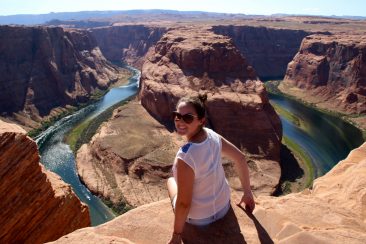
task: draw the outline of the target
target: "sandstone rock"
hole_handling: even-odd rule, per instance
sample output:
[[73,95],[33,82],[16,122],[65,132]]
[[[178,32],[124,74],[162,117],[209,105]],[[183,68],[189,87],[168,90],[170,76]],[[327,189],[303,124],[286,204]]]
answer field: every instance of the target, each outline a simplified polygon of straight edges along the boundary
[[281,90],[316,104],[320,107],[349,114],[355,113],[360,114],[366,114],[366,44],[364,35],[339,35],[313,35],[306,37],[303,41],[299,51],[291,62],[289,63],[284,82],[280,87]]
[[[361,244],[366,242],[366,216],[365,205],[366,193],[365,189],[366,183],[366,142],[363,145],[352,151],[348,157],[337,165],[329,172],[315,181],[313,189],[276,198],[267,196],[262,196],[256,199],[257,205],[253,215],[249,214],[234,204],[241,197],[236,192],[232,192],[232,210],[222,219],[207,228],[196,228],[187,224],[183,236],[186,243],[316,243],[348,243]],[[161,201],[139,207],[103,225],[97,227],[81,229],[61,238],[54,243],[125,243],[167,243],[172,232],[174,216],[168,198]]]
[[33,120],[39,121],[45,116],[49,115],[52,109],[87,101],[92,92],[97,89],[106,89],[110,83],[118,79],[118,70],[106,61],[94,39],[88,31],[68,30],[57,27],[37,27],[3,26],[0,29],[0,73],[0,111],[1,115],[11,115],[16,112],[29,117]]
[[25,134],[27,132],[24,129],[19,126],[15,124],[5,122],[1,120],[0,121],[0,133],[9,132],[16,132]]
[[89,29],[95,38],[99,46],[106,58],[112,61],[119,62],[123,61],[140,69],[144,61],[144,57],[150,47],[154,45],[168,29],[165,27],[151,27],[143,25],[119,25],[114,26]]
[[46,170],[39,162],[39,156],[36,143],[24,134],[17,132],[7,132],[1,131],[0,136],[0,200],[0,243],[42,243],[56,239],[79,228],[90,226],[90,221],[88,209],[76,196],[72,191],[70,186],[66,184],[55,174]]

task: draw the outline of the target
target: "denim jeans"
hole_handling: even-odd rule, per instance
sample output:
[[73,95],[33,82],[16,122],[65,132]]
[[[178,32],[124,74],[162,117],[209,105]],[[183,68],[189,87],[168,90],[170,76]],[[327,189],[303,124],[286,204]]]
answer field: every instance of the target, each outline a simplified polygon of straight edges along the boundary
[[204,226],[214,222],[219,219],[223,218],[226,214],[230,208],[230,202],[228,202],[228,204],[223,208],[215,214],[209,217],[202,219],[193,219],[189,218],[185,221],[193,225],[200,226]]

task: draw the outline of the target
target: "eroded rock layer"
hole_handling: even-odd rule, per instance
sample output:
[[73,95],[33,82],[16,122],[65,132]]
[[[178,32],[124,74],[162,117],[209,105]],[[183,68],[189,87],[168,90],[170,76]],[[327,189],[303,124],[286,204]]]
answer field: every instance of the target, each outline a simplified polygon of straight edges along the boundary
[[[240,197],[236,192],[232,192],[232,210],[222,219],[207,228],[195,228],[187,223],[183,233],[184,243],[282,243],[312,243],[316,244],[331,243],[339,243],[362,244],[366,241],[366,177],[366,142],[364,144],[350,153],[348,157],[337,165],[325,175],[315,180],[313,190],[307,189],[302,192],[290,194],[282,197],[276,197],[262,196],[256,199],[257,205],[252,216],[234,204],[239,201]],[[54,242],[55,243],[109,243],[164,243],[168,242],[173,230],[174,215],[169,200],[165,199],[161,201],[139,207],[99,227],[80,229]]]
[[246,26],[225,25],[221,26],[215,26],[211,28],[215,33],[227,36],[231,38],[242,54],[247,60],[250,65],[252,65],[261,79],[283,78],[285,74],[287,66],[297,52],[304,37],[310,35],[310,32],[302,30],[280,29],[262,27]]
[[34,120],[38,120],[42,117],[49,115],[52,109],[87,101],[91,93],[97,89],[106,89],[112,81],[116,81],[118,77],[116,68],[106,61],[93,37],[87,31],[75,30],[68,30],[58,27],[38,27],[0,26],[0,33],[0,115],[12,115],[12,113],[23,113],[29,116]]
[[90,221],[88,208],[83,204],[80,201],[72,191],[70,186],[66,184],[55,174],[44,169],[39,162],[39,156],[36,143],[22,133],[20,128],[15,128],[14,125],[5,132],[6,123],[1,123],[2,130],[0,134],[0,205],[0,243],[42,243],[56,239],[79,228],[90,226]]
[[302,43],[299,51],[291,62],[289,63],[284,81],[280,88],[284,92],[294,95],[316,104],[320,107],[340,112],[349,113],[366,114],[366,36],[362,35],[345,35],[312,35],[305,38]]

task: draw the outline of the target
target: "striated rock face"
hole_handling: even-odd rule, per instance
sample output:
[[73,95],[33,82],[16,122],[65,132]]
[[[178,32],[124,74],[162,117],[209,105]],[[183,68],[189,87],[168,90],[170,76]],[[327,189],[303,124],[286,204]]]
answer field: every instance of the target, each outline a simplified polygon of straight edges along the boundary
[[36,120],[49,114],[52,109],[69,104],[75,105],[79,102],[85,102],[96,88],[106,89],[110,83],[117,80],[117,70],[108,63],[99,49],[94,38],[87,31],[67,30],[57,27],[52,28],[46,27],[30,27],[0,26],[0,33],[0,114],[7,115],[14,113],[23,112]]
[[277,29],[264,27],[242,26],[236,26],[230,25],[228,26],[213,26],[212,29],[215,33],[230,37],[251,66],[253,66],[260,78],[265,79],[281,78],[284,77],[286,71],[287,65],[292,59],[299,49],[302,39],[310,34],[309,32],[301,30]]
[[[185,243],[296,243],[339,243],[362,244],[366,241],[366,177],[366,142],[363,145],[352,151],[348,157],[337,165],[329,172],[315,181],[313,189],[276,198],[277,197],[262,196],[256,199],[257,205],[253,215],[247,214],[235,204],[241,198],[236,192],[232,193],[232,210],[222,219],[207,228],[195,228],[187,223],[183,235]],[[169,200],[164,200],[139,207],[101,226],[81,229],[61,238],[53,243],[97,243],[162,243],[166,243],[169,239],[173,229],[173,221],[174,217]]]
[[90,226],[90,221],[88,208],[83,204],[80,201],[72,191],[70,186],[66,184],[55,174],[44,169],[39,162],[39,156],[36,143],[24,134],[17,132],[5,132],[3,130],[14,131],[14,125],[12,129],[5,123],[1,123],[2,130],[0,134],[0,153],[1,151],[0,163],[0,243],[42,243],[56,239],[79,228]]
[[179,98],[188,95],[195,95],[205,92],[208,96],[207,105],[209,125],[240,148],[252,154],[260,155],[270,159],[279,160],[279,151],[282,132],[279,118],[268,101],[267,94],[263,85],[257,78],[253,68],[249,66],[229,38],[215,34],[205,29],[181,28],[167,32],[147,57],[142,69],[140,96],[141,103],[150,114],[160,121],[166,122],[170,120],[170,116]]
[[341,112],[349,113],[366,114],[366,43],[364,35],[311,35],[303,40],[300,50],[289,64],[284,81],[280,89],[286,92],[302,98],[307,101],[314,102],[317,106]]
[[118,62],[122,61],[127,63],[136,67],[141,67],[144,60],[143,59],[149,48],[155,44],[168,29],[164,27],[150,27],[142,25],[124,25],[120,26],[117,26],[89,29],[97,41],[98,45],[101,49],[106,58],[112,61]]

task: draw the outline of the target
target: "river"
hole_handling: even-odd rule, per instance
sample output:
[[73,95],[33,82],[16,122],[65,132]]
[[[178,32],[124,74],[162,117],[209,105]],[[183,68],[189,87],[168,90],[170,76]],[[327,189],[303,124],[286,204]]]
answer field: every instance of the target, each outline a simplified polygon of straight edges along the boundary
[[63,118],[50,127],[45,131],[35,138],[35,140],[39,148],[41,159],[41,163],[49,170],[61,176],[64,181],[70,184],[80,200],[87,204],[90,212],[92,225],[95,226],[107,222],[115,217],[114,213],[97,197],[92,194],[80,181],[77,173],[74,154],[68,145],[64,143],[64,136],[76,125],[82,121],[95,117],[108,108],[119,102],[128,98],[137,93],[140,76],[140,71],[131,67],[126,67],[134,73],[129,80],[128,84],[117,88],[113,88],[99,101],[80,110],[73,114]]
[[[82,121],[93,118],[113,105],[137,93],[140,76],[140,71],[131,67],[127,67],[134,72],[127,85],[116,88],[112,88],[99,102],[82,109],[75,113],[60,120],[37,137],[36,141],[39,147],[42,162],[46,168],[60,175],[64,181],[72,185],[74,191],[81,200],[89,206],[92,225],[95,226],[113,219],[115,215],[99,198],[94,196],[80,181],[77,172],[73,153],[68,145],[64,143],[64,136],[75,126]],[[315,177],[321,176],[328,171],[339,161],[345,158],[350,150],[360,145],[363,141],[361,132],[353,126],[337,118],[322,113],[282,96],[270,94],[270,101],[300,118],[305,127],[300,127],[288,120],[284,117],[280,116],[282,122],[284,135],[299,144],[310,157],[315,169]]]
[[301,121],[302,126],[300,126],[284,116],[280,116],[283,129],[283,135],[289,138],[301,147],[310,158],[314,169],[314,178],[324,175],[327,172],[336,164],[347,156],[351,150],[359,146],[364,142],[362,132],[354,126],[337,117],[326,114],[306,106],[301,103],[281,95],[273,94],[269,94],[270,103],[278,105],[283,109],[293,115]]

